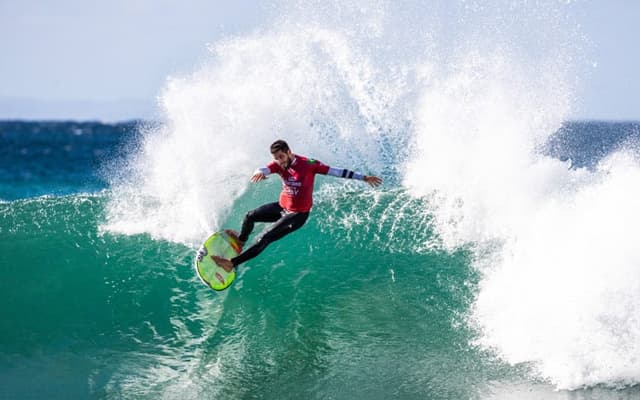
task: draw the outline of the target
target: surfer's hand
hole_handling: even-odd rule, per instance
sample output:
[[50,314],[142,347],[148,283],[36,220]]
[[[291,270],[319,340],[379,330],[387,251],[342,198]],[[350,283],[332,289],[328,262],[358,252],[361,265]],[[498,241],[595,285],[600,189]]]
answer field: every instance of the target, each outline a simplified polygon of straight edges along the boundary
[[258,182],[268,178],[261,172],[256,172],[251,178],[251,182]]
[[382,182],[382,179],[376,176],[365,176],[364,179],[364,181],[368,183],[370,186],[375,187],[379,186]]

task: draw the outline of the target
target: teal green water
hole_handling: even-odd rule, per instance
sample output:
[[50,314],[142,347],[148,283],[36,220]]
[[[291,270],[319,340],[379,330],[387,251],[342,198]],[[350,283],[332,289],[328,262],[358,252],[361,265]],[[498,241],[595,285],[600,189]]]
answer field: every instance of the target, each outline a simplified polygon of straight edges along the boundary
[[[217,294],[198,280],[193,265],[199,243],[186,245],[153,238],[150,233],[164,232],[153,218],[144,221],[143,234],[121,234],[109,227],[109,206],[124,205],[144,214],[158,205],[136,208],[137,196],[120,198],[121,192],[99,180],[95,157],[121,147],[124,137],[114,134],[118,127],[66,124],[51,125],[54,131],[74,130],[47,140],[40,130],[50,124],[8,123],[8,131],[1,131],[0,184],[2,191],[0,208],[0,399],[521,399],[586,400],[637,399],[640,389],[619,364],[612,377],[571,391],[556,391],[554,385],[537,378],[535,361],[510,364],[477,342],[488,332],[477,332],[476,311],[486,278],[474,257],[483,256],[476,248],[457,247],[454,252],[444,251],[432,229],[433,203],[412,196],[391,178],[375,191],[356,183],[318,176],[314,211],[304,228],[271,245],[264,253],[240,268],[238,277],[230,289]],[[586,347],[574,355],[579,368],[561,365],[559,375],[582,373],[584,383],[596,372],[615,366],[621,351],[633,355],[633,318],[615,326],[617,345],[598,365],[588,362],[593,349]],[[596,152],[584,160],[601,158],[601,137],[615,141],[625,132],[638,132],[634,125],[590,123],[568,125],[594,140],[567,146],[550,143],[557,156]],[[280,183],[275,179],[248,187],[244,195],[234,197],[220,226],[238,229],[246,211],[277,198]],[[549,300],[546,282],[556,282],[556,273],[546,277],[531,300],[534,305]],[[592,342],[611,330],[611,324],[583,333]],[[539,318],[539,309],[520,305],[515,308],[527,318]],[[552,359],[559,348],[552,339],[543,346]],[[512,304],[500,303],[491,317],[514,309]],[[516,274],[505,285],[505,290],[525,279]],[[214,221],[217,210],[210,206],[220,198],[206,199]],[[541,332],[558,318],[542,319]],[[607,299],[606,310],[625,304]],[[559,307],[566,305],[562,297],[554,297]],[[525,352],[527,340],[516,345]],[[563,135],[563,141],[583,137]],[[182,221],[169,221],[170,229]],[[623,241],[627,230],[616,236]],[[513,344],[509,336],[502,344]]]
[[473,298],[478,275],[469,269],[468,254],[413,251],[374,239],[394,224],[376,225],[376,213],[388,208],[398,193],[388,192],[372,210],[366,197],[349,205],[372,215],[364,227],[342,232],[321,222],[354,210],[331,209],[329,202],[320,200],[305,228],[269,247],[262,256],[246,265],[229,291],[218,294],[199,282],[192,267],[195,249],[139,235],[129,236],[101,233],[100,224],[108,194],[36,198],[0,203],[0,249],[3,278],[0,287],[4,300],[0,305],[5,327],[0,334],[3,349],[0,355],[1,394],[6,398],[266,398],[473,398],[500,370],[469,345],[472,335],[465,323],[465,314]]

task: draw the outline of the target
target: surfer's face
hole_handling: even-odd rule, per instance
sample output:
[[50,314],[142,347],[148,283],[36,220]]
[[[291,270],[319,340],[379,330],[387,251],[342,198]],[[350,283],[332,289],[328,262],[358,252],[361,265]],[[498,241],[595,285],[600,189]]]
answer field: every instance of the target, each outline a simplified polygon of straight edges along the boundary
[[290,149],[286,152],[280,150],[272,154],[274,159],[283,169],[287,169],[290,165],[293,160],[293,155]]

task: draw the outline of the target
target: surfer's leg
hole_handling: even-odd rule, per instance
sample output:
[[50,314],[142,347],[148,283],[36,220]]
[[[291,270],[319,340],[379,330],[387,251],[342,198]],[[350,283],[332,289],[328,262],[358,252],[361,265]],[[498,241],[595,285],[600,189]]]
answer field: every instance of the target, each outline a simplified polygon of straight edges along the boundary
[[250,211],[246,214],[242,225],[241,232],[237,238],[243,243],[247,241],[251,232],[253,231],[255,222],[277,222],[282,216],[282,207],[276,202],[274,203],[269,203]]
[[256,243],[241,254],[231,260],[234,266],[241,264],[259,255],[269,244],[302,227],[306,221],[309,215],[308,211],[307,213],[290,213],[283,216],[275,223],[258,239]]

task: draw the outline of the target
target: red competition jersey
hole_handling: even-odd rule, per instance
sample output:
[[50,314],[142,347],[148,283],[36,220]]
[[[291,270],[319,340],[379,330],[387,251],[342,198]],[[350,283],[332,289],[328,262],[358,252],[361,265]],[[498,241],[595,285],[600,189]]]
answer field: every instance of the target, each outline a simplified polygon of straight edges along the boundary
[[288,169],[283,169],[278,163],[274,161],[268,164],[269,171],[280,175],[283,181],[283,187],[279,201],[280,206],[289,211],[296,212],[310,212],[313,202],[312,195],[314,187],[314,180],[315,174],[321,174],[326,175],[330,167],[317,160],[307,158],[303,156],[295,155],[295,159]]

